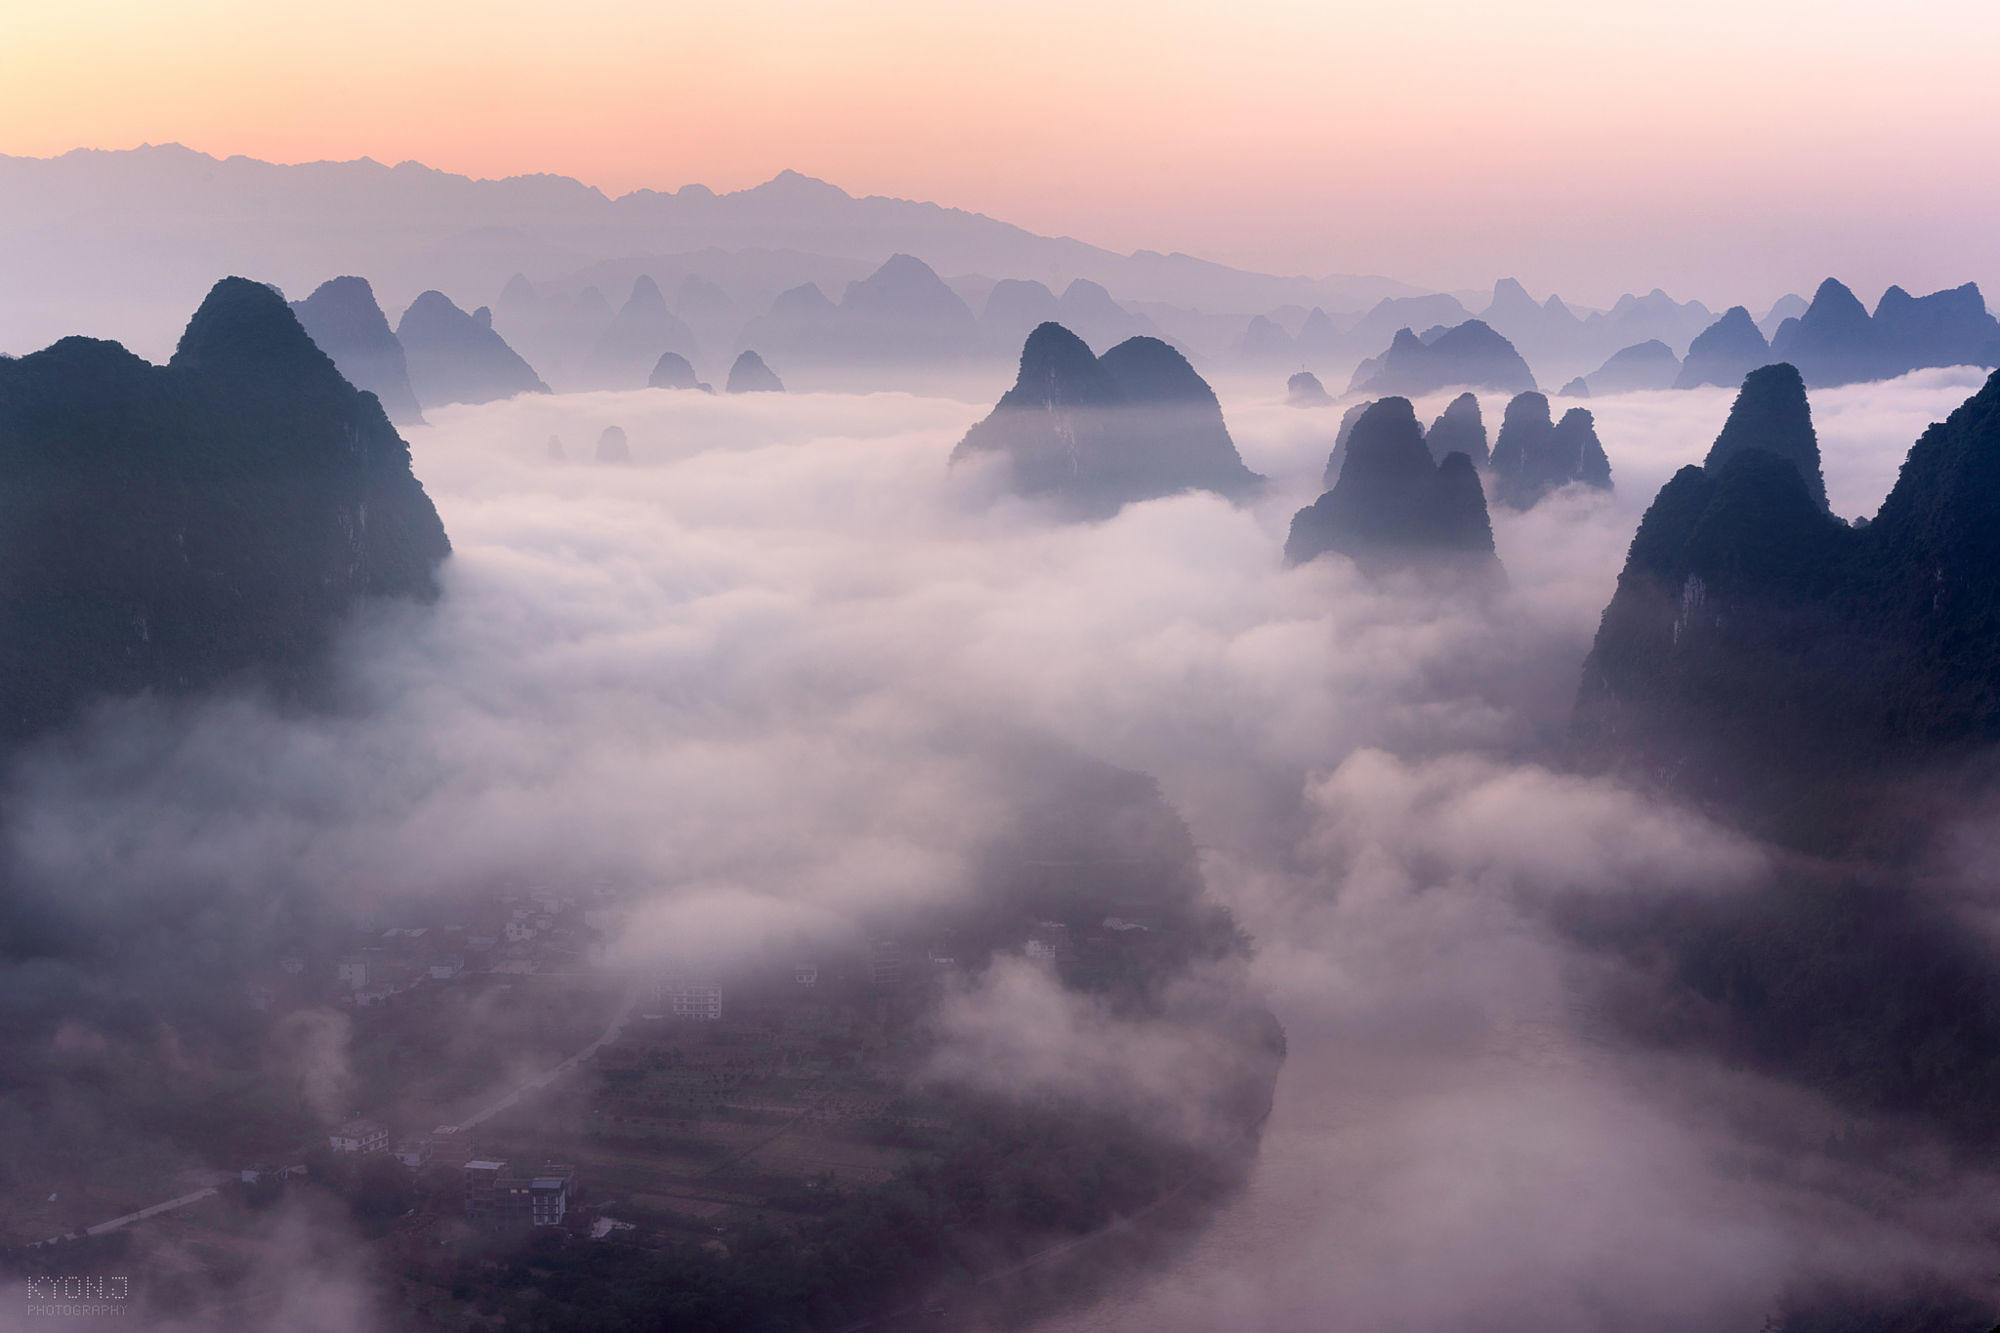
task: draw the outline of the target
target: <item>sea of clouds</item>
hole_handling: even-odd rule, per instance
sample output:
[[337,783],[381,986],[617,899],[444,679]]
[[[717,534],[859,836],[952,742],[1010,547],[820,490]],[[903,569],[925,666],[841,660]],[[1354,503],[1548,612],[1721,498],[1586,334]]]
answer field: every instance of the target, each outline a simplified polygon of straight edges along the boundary
[[[747,947],[777,930],[840,932],[869,910],[956,899],[1018,792],[1006,738],[1033,736],[1153,777],[1193,830],[1209,886],[1258,943],[1252,975],[1292,1037],[1262,1160],[1248,1188],[1168,1272],[1138,1276],[1050,1329],[1235,1328],[1754,1329],[1791,1283],[1840,1268],[1974,1270],[1999,1198],[1987,1174],[1919,1159],[1867,1172],[1815,1149],[1844,1119],[1809,1093],[1690,1056],[1627,1048],[1590,1013],[1591,974],[1614,965],[1564,941],[1537,909],[1550,895],[1730,894],[1755,878],[1771,854],[1735,833],[1612,782],[1565,773],[1560,745],[1579,669],[1639,516],[1665,478],[1705,454],[1731,402],[1725,390],[1628,395],[1589,403],[1615,471],[1612,495],[1563,493],[1525,515],[1494,515],[1508,588],[1489,600],[1442,597],[1394,579],[1368,582],[1337,558],[1287,570],[1279,558],[1291,513],[1314,497],[1339,411],[1287,408],[1269,383],[1219,383],[1232,433],[1269,493],[1244,509],[1202,494],[1133,505],[1100,524],[1067,524],[1005,495],[994,472],[945,467],[950,450],[992,395],[585,393],[438,410],[405,437],[455,545],[435,607],[370,607],[344,635],[338,707],[304,714],[241,695],[194,706],[116,703],[14,767],[7,840],[24,891],[79,929],[120,930],[134,912],[255,945],[257,905],[276,892],[365,909],[504,882],[620,882],[642,893],[621,960]],[[1835,511],[1871,514],[1916,435],[1978,386],[1978,373],[1953,369],[1812,395]],[[1076,1063],[1136,1049],[1032,977],[1002,972],[964,996],[952,1019],[968,1064],[1008,1060],[1032,1083],[1074,1091]],[[592,462],[597,435],[616,424],[630,437],[630,465]],[[1159,1094],[1171,1043],[1129,1079]]]

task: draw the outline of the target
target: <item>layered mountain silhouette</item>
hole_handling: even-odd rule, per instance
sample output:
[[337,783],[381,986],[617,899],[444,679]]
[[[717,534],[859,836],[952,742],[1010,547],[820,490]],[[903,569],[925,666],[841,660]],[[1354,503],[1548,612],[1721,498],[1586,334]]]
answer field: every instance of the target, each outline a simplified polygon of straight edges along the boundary
[[0,735],[13,741],[59,726],[95,697],[191,693],[253,671],[281,689],[302,688],[318,675],[334,626],[359,599],[374,596],[432,597],[450,543],[378,398],[354,388],[272,288],[239,277],[215,284],[165,366],[149,364],[115,343],[74,336],[20,359],[0,359],[0,636]]
[[1854,528],[1826,512],[1816,459],[1798,448],[1811,426],[1793,392],[1798,376],[1757,373],[1707,465],[1684,468],[1667,483],[1643,518],[1584,670],[1575,719],[1575,736],[1587,757],[1653,775],[1819,837],[1828,833],[1828,792],[1895,778],[1910,768],[2000,740],[2000,375],[1920,437],[1872,523]]
[[1572,408],[1557,422],[1552,420],[1548,400],[1541,393],[1521,393],[1508,403],[1493,449],[1491,465],[1494,499],[1516,510],[1526,510],[1557,489],[1574,482],[1605,491],[1612,487],[1610,464],[1595,431],[1593,414],[1585,408]]
[[726,383],[726,392],[733,394],[760,392],[784,392],[784,385],[780,379],[754,350],[745,349],[738,357],[731,367]]
[[1114,299],[1104,286],[1088,279],[1078,278],[1069,283],[1058,300],[1055,320],[1092,345],[1109,347],[1133,337],[1158,335],[1159,331],[1150,320],[1129,310]]
[[855,354],[897,361],[916,359],[959,359],[975,353],[979,342],[978,323],[968,305],[924,262],[908,254],[896,254],[867,278],[850,285],[839,304],[841,335],[850,341]]
[[436,290],[423,292],[404,313],[395,333],[406,354],[411,384],[419,403],[426,408],[456,403],[482,404],[528,392],[547,393],[550,389],[492,327],[491,311],[484,306],[469,315]]
[[1133,336],[1155,336],[1158,332],[1152,321],[1117,302],[1102,285],[1082,278],[1072,281],[1059,297],[1040,281],[1009,279],[997,283],[988,295],[980,320],[981,334],[989,351],[1011,355],[1034,329],[1047,322],[1058,322],[1092,345],[1106,347]]
[[404,351],[381,309],[366,278],[347,276],[326,281],[304,300],[292,303],[291,309],[315,344],[328,355],[351,385],[376,395],[390,421],[398,425],[422,423],[421,411],[411,387]]
[[[546,174],[480,181],[409,162],[348,161],[283,165],[160,145],[120,151],[80,151],[46,159],[0,156],[0,235],[53,238],[0,278],[10,309],[0,310],[0,348],[39,346],[64,332],[80,307],[95,305],[142,327],[165,348],[186,314],[180,266],[160,264],[159,255],[222,253],[300,293],[334,272],[366,272],[379,292],[498,292],[516,271],[547,277],[640,259],[670,296],[674,310],[707,338],[709,326],[679,299],[679,283],[691,271],[737,295],[742,311],[721,323],[721,337],[735,338],[762,294],[817,281],[830,295],[892,253],[918,255],[940,273],[1034,276],[1060,290],[1077,277],[1105,286],[1125,301],[1163,302],[1210,312],[1266,310],[1290,301],[1348,311],[1416,289],[1381,277],[1303,278],[1254,273],[1180,254],[1117,253],[1067,238],[1040,236],[992,217],[917,200],[857,196],[790,170],[752,188],[722,193],[692,184],[676,191],[637,190],[616,199],[573,179]],[[496,325],[550,383],[568,388],[574,368],[550,359],[496,306]],[[634,271],[589,280],[621,299]],[[703,342],[703,353],[731,355],[745,343]],[[1401,323],[1438,323],[1442,316],[1391,323],[1370,346],[1378,348]],[[776,358],[778,343],[748,341]]]
[[1349,392],[1417,396],[1456,386],[1486,388],[1512,393],[1534,390],[1536,382],[1528,366],[1510,342],[1479,320],[1468,320],[1426,341],[1407,327],[1398,332],[1383,355],[1357,368]]
[[866,278],[850,283],[837,304],[813,283],[781,292],[768,313],[747,324],[739,342],[762,349],[789,366],[900,367],[959,364],[977,355],[984,343],[979,323],[966,303],[924,262],[908,254],[894,255]]
[[1518,280],[1504,277],[1495,284],[1490,302],[1478,319],[1506,337],[1526,359],[1537,365],[1569,365],[1588,355],[1583,321],[1557,296],[1551,295],[1546,302],[1537,303]]
[[1280,325],[1268,316],[1259,315],[1252,318],[1237,349],[1238,354],[1246,360],[1257,361],[1284,361],[1293,359],[1296,353],[1296,345],[1291,335]]
[[1811,304],[1804,296],[1793,293],[1780,298],[1765,314],[1756,321],[1759,329],[1768,341],[1785,322],[1802,316]]
[[1455,451],[1434,462],[1409,399],[1393,396],[1368,405],[1354,426],[1337,481],[1319,500],[1295,514],[1285,548],[1286,563],[1297,565],[1331,552],[1348,556],[1367,572],[1419,567],[1490,576],[1499,572],[1482,485],[1471,458]]
[[506,284],[492,309],[494,329],[553,387],[567,391],[592,387],[591,355],[615,318],[614,310],[598,285],[586,285],[573,293],[540,290],[523,275],[516,273]]
[[1110,514],[1125,503],[1192,490],[1209,490],[1234,499],[1249,496],[1263,481],[1242,464],[1212,389],[1170,345],[1150,337],[1129,338],[1097,358],[1081,338],[1052,321],[1037,327],[1024,343],[1017,380],[987,417],[973,426],[953,452],[953,463],[994,453],[1008,460],[1012,488],[1021,495],[1051,498],[1077,516]]
[[1365,355],[1372,349],[1382,347],[1401,330],[1423,329],[1438,326],[1453,327],[1473,317],[1455,297],[1446,294],[1386,296],[1347,328],[1341,340],[1342,347],[1354,354]]
[[999,281],[988,294],[980,319],[983,332],[991,345],[1011,350],[1020,345],[1037,326],[1060,319],[1056,294],[1039,281],[1009,278]]
[[1734,306],[1693,340],[1674,383],[1675,388],[1687,389],[1710,385],[1738,385],[1751,370],[1770,361],[1770,348],[1766,338],[1744,306]]
[[[1553,379],[1606,363],[1623,350],[1656,341],[1675,353],[1713,321],[1713,315],[1700,302],[1677,302],[1658,288],[1644,296],[1623,295],[1610,310],[1578,314],[1555,295],[1537,304],[1518,281],[1510,278],[1496,282],[1491,302],[1479,318],[1510,340],[1525,358]],[[1598,372],[1575,375],[1591,393],[1624,392],[1598,380]],[[1573,380],[1564,393],[1572,393]]]
[[1662,290],[1656,288],[1644,296],[1622,295],[1609,311],[1587,315],[1583,321],[1583,336],[1590,347],[1622,348],[1648,341],[1661,341],[1671,349],[1685,346],[1715,319],[1714,313],[1699,301],[1677,302]]
[[1917,298],[1892,285],[1885,293],[1872,316],[1848,288],[1831,277],[1820,285],[1809,307],[1795,319],[1785,319],[1771,339],[1771,356],[1795,365],[1809,387],[1824,387],[1893,377],[1915,369],[1962,364],[1990,367],[2000,363],[2000,323],[1989,313],[1975,283]]
[[630,296],[592,346],[585,368],[585,381],[590,388],[621,389],[641,387],[662,356],[671,352],[687,356],[697,350],[693,330],[669,309],[656,281],[643,273],[634,282]]

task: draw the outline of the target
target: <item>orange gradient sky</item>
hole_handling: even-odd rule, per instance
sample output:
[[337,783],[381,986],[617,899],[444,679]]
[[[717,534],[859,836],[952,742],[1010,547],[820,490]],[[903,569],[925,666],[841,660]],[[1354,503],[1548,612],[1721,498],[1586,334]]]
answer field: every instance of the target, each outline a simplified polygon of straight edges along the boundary
[[1592,301],[1656,284],[1703,298],[1761,300],[1838,271],[1861,288],[1896,281],[1921,288],[1999,273],[2000,5],[1952,0],[1892,6],[1848,0],[1383,4],[1015,3],[986,5],[767,0],[753,6],[481,0],[269,4],[224,0],[25,0],[0,12],[0,152],[31,155],[164,141],[282,161],[369,156],[479,175],[556,171],[605,188],[750,185],[790,166],[860,192],[929,198],[1118,248],[1181,249],[1266,270],[1381,272],[1428,284],[1481,287],[1503,272]]

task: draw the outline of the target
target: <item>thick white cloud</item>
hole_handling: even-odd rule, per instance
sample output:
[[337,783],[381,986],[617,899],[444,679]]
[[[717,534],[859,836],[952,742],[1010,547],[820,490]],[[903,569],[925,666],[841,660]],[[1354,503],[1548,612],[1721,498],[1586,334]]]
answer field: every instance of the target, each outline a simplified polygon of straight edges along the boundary
[[[1640,512],[1674,468],[1702,457],[1729,407],[1724,391],[1635,395],[1592,402],[1619,486],[1612,496],[1565,495],[1494,525],[1511,586],[1490,602],[1441,599],[1394,580],[1369,583],[1337,559],[1284,570],[1279,555],[1292,510],[1312,499],[1339,414],[1282,407],[1274,385],[1223,386],[1233,432],[1272,490],[1247,510],[1197,495],[1133,506],[1099,525],[1062,525],[944,461],[981,403],[893,394],[710,396],[656,391],[538,398],[437,412],[408,439],[456,546],[436,608],[376,607],[345,638],[342,708],[290,715],[245,698],[180,709],[126,702],[15,768],[9,837],[34,890],[93,923],[176,902],[191,914],[248,913],[276,887],[355,905],[516,881],[628,884],[644,896],[625,959],[749,945],[775,929],[831,930],[868,908],[953,899],[1011,795],[993,740],[1025,730],[1155,777],[1195,831],[1212,888],[1260,942],[1254,972],[1294,1037],[1259,1178],[1178,1276],[1065,1327],[1299,1327],[1307,1313],[1352,1309],[1354,1326],[1595,1328],[1657,1303],[1663,1327],[1706,1328],[1761,1315],[1778,1283],[1829,1239],[1927,1235],[1904,1204],[1834,1228],[1814,1223],[1815,1189],[1729,1157],[1765,1149],[1722,1111],[1777,1092],[1599,1045],[1568,981],[1580,965],[1528,910],[1539,893],[1728,893],[1763,855],[1731,834],[1612,785],[1563,775],[1555,759],[1580,663]],[[1069,1091],[1084,1060],[1158,1103],[1174,1038],[1123,1029],[1011,966],[975,983],[950,1011],[951,1060]],[[1871,512],[1916,433],[1971,390],[1963,371],[1813,395],[1836,506]],[[609,424],[627,430],[632,466],[586,461]]]

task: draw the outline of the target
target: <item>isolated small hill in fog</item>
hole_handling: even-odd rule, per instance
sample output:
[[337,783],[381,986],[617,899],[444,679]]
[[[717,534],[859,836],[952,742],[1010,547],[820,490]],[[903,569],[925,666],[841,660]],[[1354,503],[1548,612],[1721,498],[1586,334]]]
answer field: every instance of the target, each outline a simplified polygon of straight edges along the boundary
[[315,344],[330,357],[351,385],[375,394],[392,424],[422,424],[421,411],[410,384],[405,353],[365,278],[346,276],[325,281],[307,299],[292,303],[291,309]]
[[765,363],[756,351],[746,349],[738,357],[731,367],[726,383],[726,392],[733,394],[760,392],[784,392],[784,386],[781,380]]
[[1753,369],[1771,361],[1769,344],[1744,306],[1734,306],[1693,340],[1673,387],[1684,389],[1712,385],[1737,385]]
[[1476,396],[1469,392],[1460,395],[1447,405],[1425,436],[1426,445],[1435,460],[1441,462],[1449,453],[1465,453],[1476,466],[1485,469],[1490,460],[1487,432]]
[[469,315],[436,290],[422,293],[404,314],[396,331],[407,357],[411,382],[419,402],[427,408],[455,403],[479,404],[528,392],[547,393],[550,389],[492,327],[491,312],[484,306]]
[[1381,356],[1356,369],[1349,392],[1417,396],[1456,386],[1491,389],[1511,393],[1534,390],[1536,381],[1526,362],[1506,339],[1479,320],[1468,320],[1425,341],[1408,328],[1401,329]]
[[954,464],[990,452],[1008,459],[1012,488],[1022,495],[1052,497],[1079,515],[1104,515],[1129,502],[1194,490],[1209,490],[1233,499],[1247,497],[1263,480],[1245,467],[1229,435],[1215,393],[1176,350],[1153,337],[1131,338],[1096,358],[1084,341],[1058,323],[1039,326],[1024,344],[1017,381],[988,416],[970,430],[951,455]]
[[1600,490],[1612,488],[1610,463],[1595,432],[1593,414],[1586,409],[1572,407],[1559,422],[1552,422],[1548,399],[1540,393],[1523,393],[1509,402],[1493,449],[1491,468],[1495,501],[1518,510],[1526,510],[1554,491],[1575,481]]
[[217,284],[191,320],[170,363],[153,366],[115,344],[76,336],[18,360],[0,360],[0,463],[8,480],[0,508],[0,735],[14,740],[59,725],[95,696],[196,692],[252,670],[284,689],[301,687],[315,675],[334,626],[359,599],[372,596],[435,597],[437,564],[450,552],[444,529],[378,399],[351,386],[278,295],[262,284],[231,277]]
[[1651,340],[1620,349],[1584,379],[1589,396],[1671,388],[1682,371],[1681,361],[1667,344],[1658,340]]
[[681,390],[698,390],[712,392],[712,388],[698,380],[693,367],[686,357],[672,351],[663,353],[655,364],[647,380],[648,387]]
[[1498,573],[1490,521],[1478,473],[1468,455],[1455,451],[1434,462],[1409,400],[1391,396],[1369,405],[1355,425],[1338,479],[1330,490],[1294,516],[1285,550],[1286,563],[1296,565],[1336,551],[1371,572],[1415,566],[1488,574]]
[[612,425],[606,427],[600,435],[595,448],[595,461],[601,464],[623,464],[632,461],[627,434],[621,426]]
[[1307,370],[1292,374],[1287,382],[1287,403],[1295,407],[1318,407],[1331,405],[1334,400],[1317,376]]
[[1722,797],[1767,817],[1801,821],[1821,814],[1817,837],[1839,825],[1838,802],[1868,802],[1873,783],[1892,781],[1910,766],[2000,740],[2000,375],[1917,441],[1873,522],[1856,529],[1828,513],[1797,372],[1779,365],[1751,376],[1707,466],[1683,468],[1665,485],[1643,518],[1584,670],[1575,732],[1582,752],[1603,763],[1666,775],[1690,791]]

